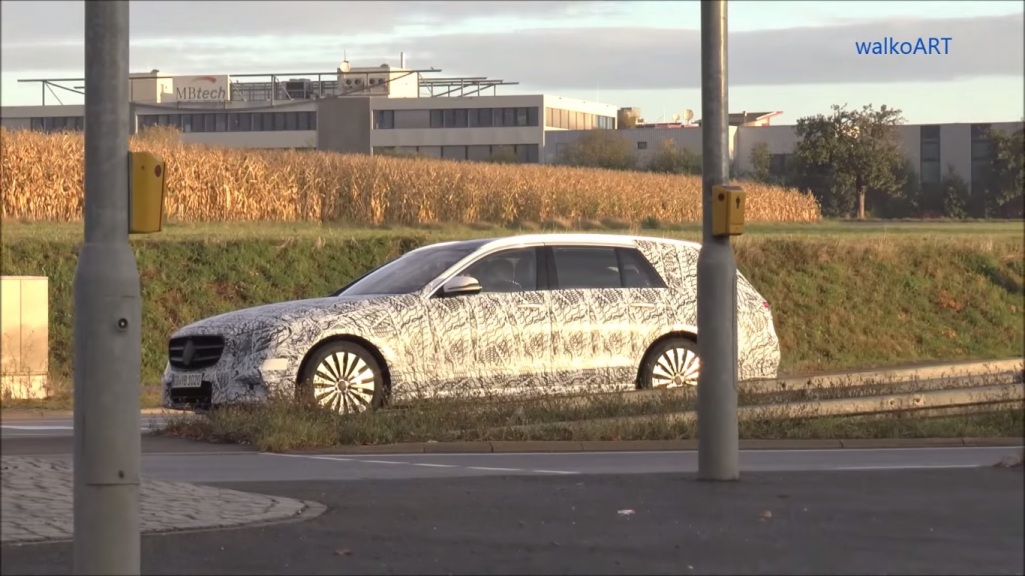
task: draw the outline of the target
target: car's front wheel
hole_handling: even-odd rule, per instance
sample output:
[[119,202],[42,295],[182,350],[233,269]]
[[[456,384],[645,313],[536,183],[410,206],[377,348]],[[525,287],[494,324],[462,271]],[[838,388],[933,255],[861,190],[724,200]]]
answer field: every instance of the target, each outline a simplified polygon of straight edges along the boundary
[[652,348],[646,356],[639,375],[639,388],[644,389],[688,387],[697,385],[701,366],[696,342],[687,338],[674,336],[661,341]]
[[341,414],[356,414],[383,407],[385,397],[385,382],[381,367],[373,355],[364,347],[349,341],[332,341],[319,346],[309,359],[300,378],[297,390],[300,400],[311,402]]

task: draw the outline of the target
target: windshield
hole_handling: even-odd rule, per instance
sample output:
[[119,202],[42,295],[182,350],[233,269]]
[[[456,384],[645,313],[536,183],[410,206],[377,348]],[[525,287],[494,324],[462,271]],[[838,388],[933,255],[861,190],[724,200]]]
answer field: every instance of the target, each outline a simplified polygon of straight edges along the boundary
[[376,269],[350,285],[337,295],[346,296],[413,294],[422,289],[431,281],[463,258],[474,252],[479,247],[477,243],[460,243],[433,247],[429,247],[410,252]]

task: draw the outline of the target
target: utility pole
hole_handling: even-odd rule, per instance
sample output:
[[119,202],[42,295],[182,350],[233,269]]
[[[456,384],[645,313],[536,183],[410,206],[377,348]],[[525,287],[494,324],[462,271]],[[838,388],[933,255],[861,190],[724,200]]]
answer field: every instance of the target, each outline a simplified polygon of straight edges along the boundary
[[698,387],[698,477],[703,480],[737,480],[739,476],[739,449],[737,403],[737,269],[729,237],[713,235],[713,186],[728,185],[729,173],[727,59],[727,0],[701,0],[702,135],[703,144],[702,165],[703,240],[697,264],[698,345],[701,364]]
[[134,254],[129,244],[129,166],[128,145],[129,123],[129,3],[125,0],[91,0],[85,3],[85,168],[84,242],[79,255],[74,283],[74,523],[73,570],[78,575],[139,575],[141,570],[139,521],[141,328],[140,279]]

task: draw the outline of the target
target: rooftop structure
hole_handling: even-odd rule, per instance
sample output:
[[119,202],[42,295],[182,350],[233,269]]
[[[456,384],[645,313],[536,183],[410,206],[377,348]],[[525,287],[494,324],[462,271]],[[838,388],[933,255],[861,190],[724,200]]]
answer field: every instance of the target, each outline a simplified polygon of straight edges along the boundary
[[[345,59],[333,72],[270,72],[202,75],[175,75],[155,70],[145,73],[130,73],[129,89],[130,99],[135,104],[170,104],[176,107],[216,107],[238,102],[288,102],[359,96],[365,97],[406,98],[469,97],[481,95],[497,95],[497,87],[519,84],[484,76],[462,77],[426,77],[442,71],[436,68],[410,69],[405,67],[404,55],[400,55],[400,63],[397,68],[385,63],[375,67],[354,67]],[[85,78],[19,79],[23,83],[36,83],[40,85],[41,105],[55,104],[64,105],[59,94],[68,93],[84,96]]]

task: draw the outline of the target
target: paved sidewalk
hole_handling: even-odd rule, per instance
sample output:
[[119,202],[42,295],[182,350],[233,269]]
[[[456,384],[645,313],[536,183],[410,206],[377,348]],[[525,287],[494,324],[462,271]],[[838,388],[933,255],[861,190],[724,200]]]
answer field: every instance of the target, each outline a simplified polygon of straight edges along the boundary
[[[299,500],[177,482],[144,479],[140,487],[140,529],[145,533],[237,526],[289,519],[305,514],[313,515],[320,510],[311,510],[311,505]],[[65,540],[73,538],[73,476],[70,462],[63,458],[14,457],[1,458],[2,482],[0,486],[0,541],[5,544],[50,540]]]

